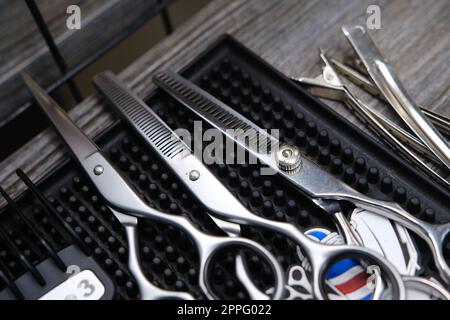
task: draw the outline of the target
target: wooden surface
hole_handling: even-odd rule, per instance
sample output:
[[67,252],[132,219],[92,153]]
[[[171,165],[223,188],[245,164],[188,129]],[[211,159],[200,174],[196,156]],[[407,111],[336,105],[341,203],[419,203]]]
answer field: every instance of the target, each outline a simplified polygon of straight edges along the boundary
[[[60,0],[56,3],[52,0],[37,0],[36,2],[60,51],[66,62],[69,69],[74,67],[115,38],[128,33],[127,29],[134,29],[134,25],[153,16],[157,5],[157,0]],[[54,61],[43,38],[40,33],[24,1],[0,0],[0,7],[7,10],[0,10],[0,123],[17,112],[21,112],[20,107],[29,100],[30,95],[21,78],[21,73],[26,72],[38,81],[42,86],[46,87],[61,77],[61,73]],[[81,30],[68,30],[66,26],[66,8],[72,4],[79,5],[81,13]]]
[[[450,102],[450,0],[385,0],[377,1],[341,0],[337,1],[261,0],[218,0],[212,2],[170,36],[150,50],[121,73],[120,77],[141,97],[147,96],[154,88],[151,79],[155,71],[170,68],[178,71],[223,33],[229,33],[284,73],[297,76],[316,76],[321,70],[318,50],[320,45],[330,56],[340,59],[352,51],[340,29],[343,24],[366,15],[366,9],[369,4],[378,4],[381,8],[381,19],[382,29],[371,33],[381,50],[391,61],[404,85],[416,102],[445,116],[450,116],[449,106]],[[0,184],[15,196],[25,189],[14,174],[14,169],[20,167],[30,174],[33,180],[37,180],[66,155],[66,151],[52,130],[47,129],[10,157],[0,164]],[[91,96],[72,110],[71,115],[88,134],[94,135],[111,123],[113,119],[107,108],[99,104],[96,96]],[[348,118],[352,118],[343,106],[335,103],[329,104]],[[374,99],[372,106],[389,113],[385,106],[377,104]]]

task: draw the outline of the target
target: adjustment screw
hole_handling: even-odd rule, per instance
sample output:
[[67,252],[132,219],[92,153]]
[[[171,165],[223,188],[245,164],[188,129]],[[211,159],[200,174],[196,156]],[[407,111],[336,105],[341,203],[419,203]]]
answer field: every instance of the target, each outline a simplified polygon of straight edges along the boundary
[[300,167],[301,161],[301,156],[299,148],[295,146],[291,145],[290,145],[285,144],[281,145],[277,153],[278,166],[284,171],[289,172],[291,172],[295,170]]
[[199,179],[200,177],[200,172],[197,170],[191,170],[189,173],[189,178],[191,181],[195,181]]
[[101,165],[96,165],[93,170],[94,174],[98,176],[102,174],[104,171],[104,167]]

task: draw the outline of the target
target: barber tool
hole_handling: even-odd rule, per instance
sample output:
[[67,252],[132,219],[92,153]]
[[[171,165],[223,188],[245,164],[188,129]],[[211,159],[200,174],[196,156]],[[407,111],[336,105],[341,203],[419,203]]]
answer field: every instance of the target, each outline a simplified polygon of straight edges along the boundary
[[[328,203],[323,205],[327,207],[326,211],[330,213],[334,219],[340,230],[344,234],[347,244],[361,244],[357,234],[353,230],[350,226],[347,220],[341,211],[340,208],[331,206]],[[298,150],[294,148],[291,151],[288,146],[282,146],[286,149],[279,152],[280,158],[280,164],[289,171],[295,170],[298,164],[299,157]],[[292,153],[293,152],[297,154],[289,158],[282,156],[286,153]],[[157,77],[155,82],[159,83],[159,78]]]
[[[140,265],[138,250],[136,229],[138,222],[138,218],[147,218],[156,221],[173,225],[181,229],[189,235],[199,250],[199,285],[205,295],[210,299],[215,298],[210,281],[210,267],[215,254],[228,247],[242,247],[254,252],[263,257],[269,264],[275,277],[275,287],[274,298],[281,298],[283,293],[284,279],[280,266],[268,251],[260,245],[247,239],[238,237],[225,237],[208,235],[200,231],[186,218],[161,212],[147,205],[133,190],[102,154],[99,149],[69,118],[66,114],[47,93],[34,82],[28,75],[24,75],[24,79],[31,92],[72,152],[75,158],[84,170],[105,200],[110,210],[124,227],[126,232],[129,249],[128,263],[130,270],[137,282],[143,299],[190,299],[194,298],[188,293],[164,290],[157,287],[147,280]],[[185,154],[183,148],[167,149],[171,157],[181,157]],[[394,296],[398,296],[397,289]]]
[[433,152],[443,165],[450,169],[450,146],[442,135],[438,132],[424,115],[420,109],[408,95],[391,67],[381,54],[370,37],[364,23],[353,23],[355,24],[343,25],[342,30],[363,63],[368,73],[375,84],[384,97],[390,104],[397,113],[424,144]]
[[357,209],[352,212],[350,219],[352,225],[358,233],[365,247],[370,248],[386,257],[391,263],[395,265],[398,271],[403,275],[407,275],[412,276],[417,274],[421,270],[418,253],[407,229],[401,225],[384,217],[365,210]]
[[[115,288],[113,282],[92,257],[86,255],[75,245],[70,245],[60,250],[55,250],[49,242],[45,239],[45,235],[41,232],[27,215],[20,209],[18,205],[4,190],[0,188],[0,192],[7,202],[15,218],[19,220],[30,233],[31,241],[36,241],[39,246],[47,254],[47,258],[32,266],[46,282],[40,284],[35,280],[33,272],[29,270],[15,279],[7,277],[7,269],[3,262],[0,263],[0,276],[4,275],[6,278],[7,289],[0,290],[0,300],[25,299],[30,300],[43,299],[60,300],[69,299],[86,300],[113,299]],[[28,187],[31,183],[34,192],[39,192],[37,188],[25,174],[24,172],[19,169],[20,176]]]
[[5,265],[1,259],[0,260],[0,278],[4,284],[5,284],[7,289],[10,290],[14,297],[19,300],[23,300],[24,296],[20,289],[18,288],[13,279],[9,273],[7,266]]
[[288,293],[287,294],[286,300],[310,300],[313,298],[312,289],[311,285],[307,277],[305,269],[299,265],[292,265],[288,270],[288,277],[286,289]]
[[[110,71],[94,77],[94,82],[99,91],[103,93],[114,108],[143,138],[187,187],[207,209],[216,212],[239,212],[247,210],[209,171],[200,161],[191,154],[191,150],[167,125],[154,111],[147,107],[145,103],[124,86]],[[238,236],[241,231],[239,225],[221,220],[211,215],[213,219],[220,228],[230,236]],[[186,155],[178,158],[170,156],[171,148],[166,146],[168,142],[173,143],[173,147],[183,148]],[[258,297],[259,290],[251,289],[252,283],[246,280],[246,288],[252,298]],[[242,260],[238,258],[238,275],[246,271]]]
[[[334,271],[337,276],[328,278],[328,285],[335,290],[329,294],[330,299],[343,300],[352,299],[369,300],[371,296],[368,291],[361,283],[360,276],[362,276],[361,269],[354,261],[346,261],[346,262],[336,266]],[[416,270],[406,270],[401,266],[399,267],[404,271],[402,278],[405,284],[406,296],[406,300],[448,300],[450,296],[449,292],[437,282],[438,281],[415,276]],[[289,268],[287,286],[288,295],[287,300],[298,299],[311,299],[308,295],[310,288],[305,280],[305,273],[309,268],[308,260],[302,255],[301,250],[297,250],[301,261],[301,265],[294,265]],[[340,244],[344,241],[340,235],[322,228],[314,228],[307,231],[305,234],[323,243],[331,245]],[[391,258],[396,253],[390,244],[387,249],[391,254],[385,255]],[[382,291],[382,299],[389,299],[389,291]],[[396,267],[401,265],[401,262],[395,262]],[[362,237],[366,238],[366,233],[362,231]],[[374,219],[375,215],[370,215],[370,219]],[[383,217],[378,216],[375,218],[384,219]],[[359,215],[364,212],[359,212],[355,215]],[[399,240],[393,239],[397,243]],[[383,220],[383,227],[385,225]],[[404,254],[399,255],[404,256]]]
[[[326,285],[329,290],[327,295],[330,300],[376,300],[380,299],[383,292],[383,285],[379,275],[370,270],[370,266],[366,267],[362,265],[356,259],[343,259],[336,263],[331,269],[325,281]],[[287,293],[286,300],[311,300],[313,297],[311,285],[307,277],[307,272],[310,272],[311,268],[308,258],[303,255],[301,248],[297,247],[297,254],[300,260],[300,264],[295,264],[290,266],[287,272],[287,280],[286,289]],[[339,234],[323,228],[311,228],[304,233],[310,238],[325,245],[341,245],[345,243],[343,237]],[[268,294],[272,291],[268,289]]]
[[[326,281],[327,285],[330,289],[329,297],[333,300],[378,300],[383,292],[383,285],[380,277],[374,277],[375,284],[371,281],[372,273],[369,266],[366,267],[362,265],[355,259],[344,259],[335,264],[327,277]],[[323,228],[313,228],[306,231],[305,235],[314,240],[327,245],[336,245],[343,244],[344,240],[341,235]],[[296,250],[306,271],[310,268],[310,262],[302,255],[301,250]]]
[[46,284],[42,286],[36,283],[28,272],[15,279],[13,283],[20,295],[13,291],[8,284],[8,289],[0,290],[0,300],[26,299],[27,300],[112,300],[115,293],[115,286],[112,280],[103,270],[92,257],[87,256],[75,245],[70,245],[58,251],[58,256],[64,260],[68,266],[67,270],[62,270],[57,267],[50,257],[38,263],[36,267],[46,280]]
[[[305,252],[311,264],[311,276],[315,298],[326,299],[325,278],[332,266],[338,261],[345,258],[352,257],[358,260],[366,260],[378,266],[383,274],[383,278],[398,294],[398,298],[403,299],[403,284],[396,269],[382,257],[368,249],[351,245],[329,246],[318,243],[310,239],[294,226],[289,223],[269,220],[247,212],[227,214],[227,220],[234,221],[238,223],[267,228],[282,234],[294,240]],[[219,101],[188,81],[173,72],[158,73],[154,78],[155,83],[170,95],[192,110],[208,110],[223,120],[233,128],[245,129],[258,128],[233,110],[224,109]],[[303,172],[304,160],[299,167],[300,154],[297,149],[285,148],[277,148],[278,141],[274,138],[261,130],[255,130],[248,140],[253,141],[262,137],[273,153],[269,154],[262,154],[263,163],[275,163],[273,157],[277,155],[283,160],[283,168],[291,174],[298,172]],[[306,169],[305,178],[309,180],[308,175],[313,174],[318,170],[310,165]],[[338,209],[336,205],[331,207],[329,202],[318,202],[324,208]],[[217,127],[210,117],[201,117],[206,120]],[[328,186],[328,181],[322,179],[318,184]],[[224,126],[220,125],[220,131],[225,132]],[[287,172],[279,170],[277,166],[275,172]],[[318,188],[320,186],[312,185]]]
[[[111,72],[105,72],[94,77],[94,83],[99,91],[103,94],[122,118],[130,124],[133,128],[160,157],[202,204],[209,210],[216,213],[220,216],[226,216],[228,212],[242,212],[247,210],[222,184],[205,166],[202,162],[195,157],[189,148],[162,119],[139,98],[135,95]],[[260,299],[268,298],[264,295],[260,295],[260,291],[256,288],[252,288],[253,284],[249,277],[240,277],[240,275],[247,273],[242,258],[238,258],[236,263],[238,271],[237,275],[246,288],[251,298]],[[238,236],[241,232],[239,224],[231,223],[217,218],[212,215],[210,216],[222,230],[230,236]],[[183,152],[183,156],[174,158],[171,154],[178,149]]]
[[361,101],[351,89],[343,83],[335,70],[322,51],[319,55],[324,63],[323,73],[315,78],[310,78],[302,77],[293,79],[302,84],[313,94],[324,98],[341,101],[363,122],[379,137],[416,167],[435,180],[448,188],[450,187],[450,182],[430,167],[408,147],[408,146],[419,152],[422,155],[435,162],[440,163],[440,160],[419,140],[393,123]]
[[[349,79],[350,81],[359,86],[371,94],[385,101],[386,101],[384,97],[370,79],[365,75],[353,68],[336,60],[332,59],[331,61],[334,65],[337,71]],[[442,115],[438,114],[423,107],[420,107],[420,109],[423,113],[434,126],[443,134],[450,137],[450,119]]]
[[30,273],[33,278],[39,285],[44,286],[46,282],[44,277],[28,258],[22,253],[20,249],[13,240],[12,240],[3,226],[0,226],[0,238],[5,245],[9,252],[19,260],[20,264],[24,267],[26,271]]
[[[385,134],[382,128],[383,126],[393,134],[398,139],[432,161],[439,163],[439,159],[435,157],[433,153],[417,138],[362,102],[352,90],[342,82],[336,70],[341,70],[345,67],[334,59],[331,64],[322,50],[320,50],[320,56],[325,65],[321,74],[315,78],[300,77],[292,79],[304,85],[310,92],[317,96],[334,100],[342,101],[365,123],[382,139],[386,139],[388,144],[392,145],[393,142],[389,141],[389,136]],[[373,117],[365,114],[370,113]]]
[[17,169],[16,173],[28,188],[33,195],[39,202],[46,213],[56,219],[65,229],[68,232],[72,239],[86,256],[91,256],[90,250],[84,242],[68,223],[58,214],[54,208],[49,202],[45,196],[40,192],[36,186],[31,180],[21,169]]
[[[313,199],[316,204],[327,210],[331,204],[339,204],[342,200],[351,203],[356,207],[367,210],[398,222],[425,240],[432,252],[437,269],[444,280],[450,283],[450,270],[444,258],[443,245],[446,236],[450,231],[450,223],[442,224],[431,224],[414,217],[396,203],[374,199],[360,193],[326,172],[310,160],[302,155],[296,146],[283,145],[279,146],[278,140],[235,111],[194,84],[173,72],[158,73],[154,80],[157,84],[174,98],[223,133],[229,138],[290,182]],[[227,129],[238,129],[245,130],[253,129],[248,141],[242,141]],[[262,141],[270,148],[265,148],[267,152],[260,152],[254,140]],[[313,262],[317,254],[314,250],[313,257],[309,251],[308,258],[312,260],[313,269],[318,266]],[[325,253],[324,258],[332,254]],[[319,253],[322,249],[316,249]]]

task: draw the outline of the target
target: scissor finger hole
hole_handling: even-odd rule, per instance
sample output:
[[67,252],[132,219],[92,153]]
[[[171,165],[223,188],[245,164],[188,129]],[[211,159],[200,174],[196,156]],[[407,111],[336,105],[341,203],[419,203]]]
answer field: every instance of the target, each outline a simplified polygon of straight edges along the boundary
[[[259,254],[245,247],[238,245],[229,245],[218,250],[211,258],[207,271],[210,288],[218,298],[223,299],[230,297],[234,299],[250,299],[249,288],[249,284],[257,289],[262,296],[266,291],[274,286],[275,278],[274,274],[267,260]],[[237,267],[237,257],[241,258],[243,269]]]
[[383,292],[388,291],[395,297],[399,294],[399,290],[398,285],[394,276],[387,268],[382,266],[374,257],[362,253],[352,252],[348,252],[339,255],[330,260],[322,273],[320,286],[324,295],[327,299],[338,300],[368,300],[381,299],[383,296]]

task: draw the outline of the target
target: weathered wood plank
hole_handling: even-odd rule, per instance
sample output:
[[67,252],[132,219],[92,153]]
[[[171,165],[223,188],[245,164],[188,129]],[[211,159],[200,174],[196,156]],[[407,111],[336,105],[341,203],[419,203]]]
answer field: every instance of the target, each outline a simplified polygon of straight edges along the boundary
[[[147,21],[149,17],[153,16],[157,5],[157,0],[102,0],[98,1],[86,0],[71,1],[67,0],[60,1],[56,4],[48,0],[37,2],[61,53],[70,69],[108,43],[113,39],[127,33],[129,29],[134,29],[137,23]],[[49,85],[61,76],[60,72],[55,63],[26,6],[24,1],[0,3],[0,5],[11,10],[0,11],[0,123],[4,119],[19,111],[18,107],[24,104],[29,98],[29,94],[22,81],[20,75],[24,70],[31,75],[43,86]],[[80,30],[68,30],[66,26],[66,7],[71,4],[79,5],[82,17]]]
[[[245,0],[237,1],[220,0],[212,2],[170,36],[147,52],[119,75],[141,97],[148,96],[154,88],[150,78],[158,70],[169,68],[178,70],[188,63],[223,33],[230,33],[285,74],[314,76],[321,71],[318,50],[320,45],[331,55],[341,60],[351,50],[340,30],[341,25],[364,15],[368,4],[379,4],[382,10],[382,30],[374,32],[374,37],[385,55],[390,58],[405,86],[416,101],[440,113],[450,116],[449,104],[450,74],[450,49],[449,32],[450,2],[446,0],[421,1],[417,0],[383,0],[357,1],[349,0],[327,1],[295,1]],[[39,178],[65,156],[64,148],[60,148],[60,143],[51,130],[46,130],[0,165],[0,184],[15,196],[24,189],[13,174],[13,170],[20,166],[35,179]],[[91,136],[112,122],[112,116],[97,100],[96,96],[91,96],[72,110],[71,115]],[[329,104],[339,112],[355,121],[344,107],[335,103]],[[373,107],[388,112],[383,105],[372,102]]]

